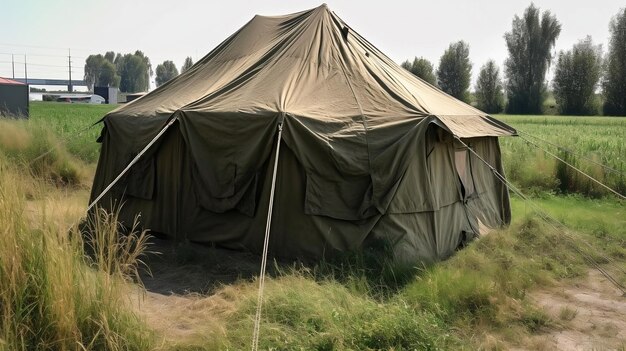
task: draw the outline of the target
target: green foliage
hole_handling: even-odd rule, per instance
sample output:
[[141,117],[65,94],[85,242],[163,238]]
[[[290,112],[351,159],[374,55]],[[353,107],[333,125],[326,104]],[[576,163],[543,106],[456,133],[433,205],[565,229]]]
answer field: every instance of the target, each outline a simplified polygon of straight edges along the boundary
[[186,57],[184,62],[181,68],[181,74],[185,72],[190,69],[193,65],[193,61],[191,57],[189,56],[187,57]]
[[606,58],[606,67],[603,84],[604,96],[605,100],[603,110],[605,115],[613,115],[626,116],[626,8],[620,10],[616,16],[611,20],[609,28],[611,35],[608,52]]
[[120,82],[120,78],[116,71],[116,69],[113,63],[105,60],[100,68],[100,73],[97,81],[95,85],[98,86],[102,86],[119,87]]
[[107,52],[104,57],[100,54],[94,55],[87,57],[84,69],[85,70],[85,74],[84,78],[87,83],[90,90],[93,90],[93,86],[107,86],[118,87],[120,83],[120,78],[111,57],[112,52]]
[[451,44],[441,57],[437,71],[437,80],[440,87],[443,91],[456,98],[465,102],[469,102],[469,89],[471,77],[471,71],[472,65],[469,59],[469,45],[463,41],[459,41]]
[[161,64],[157,65],[156,70],[156,75],[155,82],[158,87],[164,84],[168,81],[175,77],[179,74],[174,62],[170,60],[166,60]]
[[84,80],[86,80],[90,89],[94,86],[108,86],[119,87],[122,92],[139,92],[149,90],[149,84],[150,78],[154,73],[149,58],[145,56],[142,51],[138,50],[134,54],[130,54],[123,55],[112,51],[106,52],[104,56],[100,54],[95,55],[91,55],[86,59]]
[[506,86],[508,101],[506,112],[514,114],[540,114],[546,90],[545,75],[552,58],[551,50],[554,46],[561,30],[561,25],[548,10],[540,17],[540,9],[531,4],[525,11],[523,18],[515,16],[512,23],[512,30],[504,35],[509,55],[505,63],[505,72],[507,80]]
[[146,63],[143,56],[132,54],[126,54],[120,61],[119,73],[121,77],[120,86],[121,91],[130,93],[147,91],[149,87],[149,77],[148,72],[149,68]]
[[[326,280],[318,282],[304,272],[295,272],[267,281],[260,336],[260,349],[278,349],[345,350],[437,350],[454,348],[458,343],[434,315],[412,309],[400,297],[384,302],[379,302],[368,297],[353,294],[347,288],[333,280]],[[245,349],[249,345],[252,326],[250,315],[254,315],[256,304],[256,295],[254,289],[240,292],[233,302],[237,305],[237,311],[231,315],[227,323],[233,327],[228,329],[223,349]],[[227,289],[219,293],[227,299]]]
[[142,51],[138,50],[133,54],[138,57],[139,57],[147,68],[144,72],[144,78],[147,83],[147,85],[145,91],[149,90],[150,88],[150,79],[154,74],[150,60]]
[[[565,159],[596,179],[621,193],[626,195],[626,160],[624,156],[626,148],[622,140],[626,140],[626,118],[598,117],[531,116],[514,116],[500,115],[498,118],[520,130],[564,148],[564,150],[524,135],[523,136],[541,145],[551,152]],[[500,138],[503,160],[506,176],[517,186],[530,191],[559,193],[565,191],[569,193],[578,193],[593,197],[608,196],[608,192],[577,172],[520,138]],[[607,165],[610,169],[604,168],[598,164]]]
[[488,113],[498,113],[503,110],[504,102],[503,88],[499,73],[499,69],[493,60],[489,60],[486,64],[481,67],[477,80],[475,90],[475,95],[478,108]]
[[434,86],[437,86],[437,81],[436,77],[434,73],[434,68],[431,62],[426,59],[422,57],[415,57],[412,63],[408,60],[402,63],[401,66],[416,76]]
[[575,239],[564,238],[562,233],[540,221],[533,219],[535,215],[531,214],[506,231],[493,232],[470,245],[450,260],[429,269],[405,289],[403,295],[405,300],[415,308],[433,313],[447,324],[462,325],[471,330],[480,325],[488,325],[492,328],[517,328],[530,334],[551,323],[549,319],[525,300],[526,292],[535,286],[549,284],[555,279],[580,276],[586,272],[586,262],[578,253],[576,248],[585,245]]
[[594,46],[591,37],[588,36],[585,40],[579,42],[570,50],[565,52],[561,51],[558,57],[553,82],[554,95],[559,108],[560,113],[566,115],[593,115],[598,114],[598,106],[595,94],[596,89],[601,76],[602,62],[602,57],[601,46]]

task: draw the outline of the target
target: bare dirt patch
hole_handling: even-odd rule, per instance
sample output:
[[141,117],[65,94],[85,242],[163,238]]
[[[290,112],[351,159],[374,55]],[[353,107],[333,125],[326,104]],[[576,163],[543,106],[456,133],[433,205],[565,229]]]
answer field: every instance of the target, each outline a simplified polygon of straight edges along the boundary
[[238,296],[241,285],[235,283],[239,281],[250,281],[257,277],[260,269],[260,257],[250,253],[191,243],[176,243],[170,240],[162,240],[153,237],[148,250],[159,254],[148,253],[144,260],[151,273],[144,271],[141,277],[145,290],[138,288],[130,294],[133,307],[152,329],[170,345],[202,345],[202,349],[218,349],[217,343],[224,335],[225,320],[233,310],[233,296]]
[[536,291],[530,294],[532,299],[556,322],[558,328],[545,334],[533,335],[529,344],[536,345],[539,349],[552,350],[626,350],[626,296],[622,296],[622,292],[613,285],[602,275],[596,270],[590,270],[585,278],[574,282],[564,282],[555,287],[545,290]]
[[193,293],[205,295],[213,293],[216,288],[233,283],[239,279],[250,280],[259,275],[260,265],[260,257],[251,253],[192,243],[177,243],[171,240],[164,240],[156,238],[151,238],[148,253],[144,260],[149,270],[143,272],[141,279],[147,291],[164,295],[177,295]]

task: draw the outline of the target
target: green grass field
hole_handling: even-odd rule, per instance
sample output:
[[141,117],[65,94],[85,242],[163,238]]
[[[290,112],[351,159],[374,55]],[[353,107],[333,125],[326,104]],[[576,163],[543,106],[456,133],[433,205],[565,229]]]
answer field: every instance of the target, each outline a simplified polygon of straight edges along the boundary
[[[518,129],[522,138],[500,138],[506,174],[515,184],[531,191],[537,190],[558,193],[580,193],[593,197],[603,196],[609,193],[568,167],[564,166],[543,151],[523,139],[528,139],[560,157],[622,194],[626,194],[626,118],[606,117],[531,116],[520,116],[500,115],[496,117]],[[531,136],[537,137],[571,151],[573,155]],[[610,168],[603,168],[599,163]]]
[[[475,241],[447,261],[431,267],[396,267],[391,260],[368,253],[349,254],[338,260],[304,268],[298,265],[280,271],[267,281],[260,345],[263,350],[459,350],[524,348],[537,349],[529,340],[535,334],[564,327],[535,305],[527,295],[534,290],[582,278],[590,268],[578,251],[583,250],[605,265],[607,258],[626,271],[626,208],[623,203],[576,179],[568,189],[560,187],[568,173],[561,174],[554,161],[519,138],[501,138],[506,171],[512,181],[532,197],[535,204],[570,228],[568,235],[540,220],[532,205],[512,196],[513,225]],[[125,350],[234,350],[249,349],[256,298],[256,282],[243,280],[218,289],[213,296],[191,296],[192,305],[181,306],[180,315],[194,313],[198,327],[172,341],[150,329],[138,312],[127,305],[128,295],[138,288],[129,282],[140,252],[132,250],[99,250],[95,260],[85,258],[77,235],[68,236],[66,229],[81,218],[100,145],[94,142],[102,126],[77,134],[113,108],[109,106],[32,103],[30,121],[0,121],[0,325],[0,350],[71,350],[94,349]],[[497,116],[517,128],[569,148],[624,172],[626,118],[518,116]],[[101,217],[94,246],[115,236],[115,218]],[[623,186],[623,178],[601,173],[593,173],[616,188]],[[134,247],[123,242],[103,247]],[[616,275],[625,284],[625,275]]]
[[93,126],[107,113],[114,109],[117,106],[109,105],[73,104],[42,102],[31,102],[31,123],[53,131],[63,141],[69,151],[78,158],[84,161],[91,163],[96,162],[99,154],[99,144],[94,142],[99,137],[102,126],[101,122]]

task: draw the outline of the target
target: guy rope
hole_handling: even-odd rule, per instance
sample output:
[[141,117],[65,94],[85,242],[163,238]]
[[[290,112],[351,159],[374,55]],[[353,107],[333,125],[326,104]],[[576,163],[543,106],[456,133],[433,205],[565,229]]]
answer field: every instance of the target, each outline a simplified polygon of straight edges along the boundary
[[[506,187],[512,191],[526,202],[531,205],[546,223],[552,226],[555,230],[560,231],[569,239],[573,238],[571,234],[566,231],[567,227],[562,223],[544,211],[510,182],[482,157],[477,153],[457,136],[454,136],[463,146],[475,156],[490,169],[496,178],[503,183]],[[571,241],[568,241],[575,250],[591,265],[595,268],[613,284],[618,289],[622,292],[622,296],[626,297],[626,287],[624,286],[608,272],[598,264],[591,254],[585,252]],[[602,257],[610,263],[615,263],[608,257],[604,256]],[[592,245],[583,240],[586,245],[593,249]],[[624,273],[624,270],[619,269]]]
[[89,205],[86,210],[87,212],[98,203],[98,202],[124,175],[141,157],[166,131],[178,118],[174,117],[169,120],[168,122],[161,130],[131,161],[120,173]]
[[262,306],[265,281],[265,276],[267,259],[269,242],[270,231],[275,189],[278,161],[279,157],[282,131],[283,127],[282,121],[278,126],[278,134],[276,144],[276,150],[273,168],[272,180],[270,193],[268,213],[267,215],[263,249],[260,274],[259,279],[259,286],[258,291],[256,312],[254,321],[254,325],[252,345],[252,351],[257,351],[258,347],[260,327]]

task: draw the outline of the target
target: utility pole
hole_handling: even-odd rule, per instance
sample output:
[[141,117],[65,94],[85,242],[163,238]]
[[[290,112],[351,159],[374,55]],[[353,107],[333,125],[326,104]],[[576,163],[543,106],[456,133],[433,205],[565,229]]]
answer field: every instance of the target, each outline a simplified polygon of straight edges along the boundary
[[24,66],[25,78],[25,82],[28,86],[28,82],[27,65],[27,58],[25,54],[24,57]]
[[14,54],[11,54],[12,58],[12,69],[13,79],[15,79],[15,69]]
[[72,64],[71,57],[71,51],[68,47],[68,57],[69,75],[69,79],[68,90],[70,93],[73,92],[72,78],[71,73],[72,75],[72,69],[71,62]]

